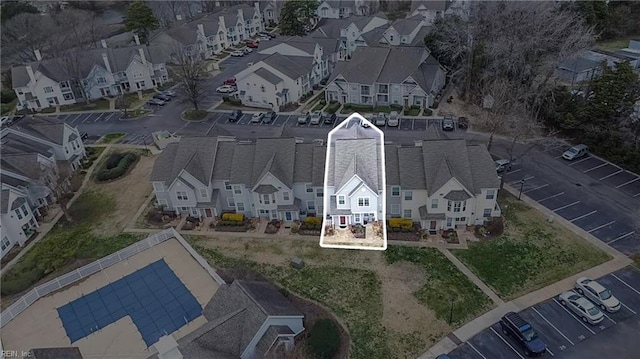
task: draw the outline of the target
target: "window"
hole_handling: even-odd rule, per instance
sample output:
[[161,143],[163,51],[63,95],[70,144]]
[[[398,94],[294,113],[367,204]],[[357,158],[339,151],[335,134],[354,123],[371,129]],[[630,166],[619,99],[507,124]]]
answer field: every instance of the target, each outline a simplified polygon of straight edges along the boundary
[[323,197],[323,188],[319,188],[316,193],[316,197],[320,198]]
[[284,191],[283,194],[283,199],[284,201],[288,201],[290,200],[290,196],[288,191]]
[[395,197],[401,196],[400,195],[400,187],[396,186],[392,187],[392,196]]
[[166,207],[168,205],[167,200],[163,199],[158,200],[157,204],[163,207]]
[[411,209],[407,209],[403,211],[403,217],[406,218],[411,218],[412,216],[412,211]]
[[391,214],[394,215],[399,215],[400,213],[400,205],[398,204],[395,204],[391,205]]
[[20,209],[16,209],[15,212],[17,216],[17,217],[20,221],[23,217],[21,211],[20,213]]
[[394,41],[394,36],[392,35],[391,34],[389,38],[391,43],[392,42]]
[[238,202],[237,204],[236,202],[236,207],[237,211],[242,212],[246,211],[245,210],[245,207],[243,202]]
[[370,86],[366,85],[361,85],[361,95],[370,95]]
[[343,195],[339,195],[338,198],[338,205],[344,205],[346,202],[346,197]]
[[64,89],[67,88],[69,88],[69,84],[68,81],[62,81],[64,82],[60,82],[60,87]]
[[4,236],[2,239],[1,244],[0,242],[0,247],[2,251],[6,250],[10,245],[11,244],[7,236]]
[[231,186],[229,181],[224,181],[224,185],[226,190],[232,190],[232,186]]
[[45,89],[43,89],[45,93],[52,93],[54,92],[53,87],[49,86],[45,87],[43,88]]
[[386,84],[380,84],[379,86],[379,90],[378,92],[382,94],[387,94],[388,92],[388,85]]
[[188,197],[186,191],[178,191],[176,192],[177,198],[178,200],[182,200],[184,201],[188,200]]
[[262,203],[266,204],[270,204],[271,203],[270,196],[271,195],[266,194],[263,194],[262,197]]
[[437,209],[438,207],[438,201],[439,203],[438,199],[434,199],[432,200],[431,201],[431,208],[433,209]]
[[210,197],[208,195],[208,189],[206,188],[200,188],[200,195],[202,198],[206,198]]
[[356,223],[360,223],[361,221],[361,215],[360,213],[356,213],[355,215],[354,213],[354,220]]
[[492,209],[490,208],[485,208],[483,211],[483,218],[487,218],[491,217],[491,215]]
[[227,199],[227,203],[229,207],[233,207],[235,206],[235,202],[233,197],[228,197]]
[[307,204],[308,210],[315,210],[315,202],[313,201],[308,201]]
[[306,192],[309,193],[313,193],[313,186],[311,184],[307,184],[306,187]]
[[368,207],[370,205],[369,198],[370,197],[359,197],[358,200],[358,206],[361,207]]
[[487,190],[486,197],[486,199],[494,199],[495,195],[495,190],[491,189],[489,190]]
[[405,191],[404,198],[404,200],[409,201],[413,200],[412,199],[412,191]]
[[388,95],[378,94],[377,97],[377,101],[380,102],[384,102],[384,103],[388,102]]
[[69,101],[74,99],[73,94],[69,92],[70,93],[65,93],[64,92],[63,97],[65,101]]
[[453,212],[462,212],[466,211],[466,201],[448,201],[447,210],[448,211],[452,211],[452,207],[453,208]]
[[97,80],[97,84],[102,84],[106,83],[106,81],[105,77],[98,77]]
[[260,86],[261,92],[265,92],[265,86],[263,85]]
[[234,185],[233,188],[234,194],[242,194],[242,190],[241,186],[238,185]]
[[162,192],[164,191],[164,187],[163,183],[158,182],[154,182],[153,185],[155,193],[156,192]]
[[455,218],[455,221],[458,222],[464,222],[466,221],[466,217],[458,217],[460,218]]

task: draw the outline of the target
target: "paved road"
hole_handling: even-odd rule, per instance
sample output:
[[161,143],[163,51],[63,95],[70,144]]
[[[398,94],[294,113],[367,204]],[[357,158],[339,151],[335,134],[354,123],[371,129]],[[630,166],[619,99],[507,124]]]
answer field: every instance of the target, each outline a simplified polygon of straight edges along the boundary
[[[640,351],[640,342],[637,335],[640,331],[640,316],[636,313],[640,312],[640,272],[635,269],[624,269],[600,278],[599,282],[609,288],[623,305],[620,311],[613,313],[607,313],[604,321],[595,326],[584,323],[555,299],[551,299],[528,308],[520,312],[521,316],[531,323],[537,331],[540,337],[548,345],[548,351],[541,357],[548,358],[584,359],[609,358],[635,358]],[[520,346],[510,337],[503,334],[497,322],[466,342],[448,355],[453,359],[500,359],[525,359],[526,357]]]

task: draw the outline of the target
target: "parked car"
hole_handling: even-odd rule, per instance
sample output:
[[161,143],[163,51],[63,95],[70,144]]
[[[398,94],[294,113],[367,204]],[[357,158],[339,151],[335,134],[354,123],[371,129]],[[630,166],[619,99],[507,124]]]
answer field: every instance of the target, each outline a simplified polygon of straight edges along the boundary
[[587,146],[583,144],[579,144],[579,145],[574,146],[565,151],[562,155],[563,158],[567,160],[574,160],[583,156],[587,154],[588,152],[588,148]]
[[154,98],[150,98],[147,102],[146,101],[147,105],[156,106],[164,106],[165,104],[166,103],[162,100]]
[[81,136],[81,140],[85,140],[88,139],[89,135],[85,132],[82,132],[80,138]]
[[241,49],[245,54],[248,54],[253,52],[253,50],[252,49],[248,47],[245,47]]
[[240,120],[242,118],[243,114],[241,110],[236,110],[234,111],[233,111],[228,119],[229,122],[236,122]]
[[310,119],[310,124],[313,125],[318,125],[322,122],[323,118],[323,114],[319,111],[316,111],[312,113]]
[[261,36],[258,38],[262,41],[268,41],[272,38],[269,36]]
[[542,355],[546,350],[546,344],[540,339],[530,323],[525,320],[518,314],[514,312],[509,312],[500,319],[500,324],[503,334],[510,336],[515,339],[521,346],[527,356],[538,355]]
[[247,43],[247,47],[252,49],[254,48],[258,48],[259,46],[258,42],[252,41],[248,42]]
[[387,121],[387,126],[392,127],[397,127],[399,124],[399,113],[396,111],[391,111],[391,112]]
[[259,34],[261,37],[264,36],[272,38],[275,38],[276,36],[275,34],[268,32],[260,32]]
[[334,113],[330,115],[325,117],[324,119],[324,123],[327,124],[334,124],[337,119],[337,115]]
[[443,120],[442,125],[442,130],[445,131],[453,131],[454,129],[454,123],[453,118],[449,117],[445,117]]
[[300,124],[306,124],[310,121],[311,117],[312,116],[308,113],[306,114],[300,115],[297,119],[297,123]]
[[465,117],[459,117],[458,120],[458,128],[463,129],[467,129],[469,125],[468,119]]
[[153,96],[153,98],[161,100],[165,102],[167,102],[171,101],[171,97],[163,94],[157,94]]
[[228,85],[224,85],[219,87],[215,90],[219,93],[231,93],[236,92],[237,88],[234,86]]
[[227,85],[236,86],[236,81],[235,77],[231,77],[231,78],[226,79],[223,84],[223,85]]
[[367,121],[361,121],[360,125],[364,128],[368,128],[370,127],[370,123]]
[[250,122],[253,123],[261,123],[265,115],[264,113],[257,113],[252,116]]
[[495,161],[496,171],[497,173],[501,173],[505,171],[510,171],[512,166],[509,159],[499,159]]
[[244,56],[244,52],[239,50],[238,50],[231,52],[230,56],[231,55],[233,57],[242,57]]
[[177,95],[176,91],[172,90],[166,90],[161,92],[163,95],[168,96],[172,98],[177,96]]
[[385,126],[387,122],[386,115],[383,113],[379,113],[377,117],[376,117],[374,121],[374,125],[379,127],[383,127]]
[[263,121],[263,123],[268,124],[274,122],[277,117],[277,113],[273,111],[270,111],[265,114]]
[[614,296],[612,294],[610,290],[606,288],[596,281],[581,276],[576,282],[575,289],[579,294],[584,296],[600,307],[601,311],[616,312],[622,307],[620,301]]
[[594,325],[598,324],[604,319],[604,315],[598,307],[584,297],[572,291],[566,291],[559,295],[559,300],[562,305],[567,307],[585,322]]

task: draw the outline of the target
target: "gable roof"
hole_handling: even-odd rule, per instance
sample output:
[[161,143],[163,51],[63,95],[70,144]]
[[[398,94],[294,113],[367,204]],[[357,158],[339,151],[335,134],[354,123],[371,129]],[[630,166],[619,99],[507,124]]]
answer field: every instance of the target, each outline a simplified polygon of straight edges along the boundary
[[1,166],[3,170],[35,180],[40,179],[41,173],[40,165],[38,161],[38,153],[18,153],[16,154],[3,154],[0,160]]
[[334,158],[334,177],[332,182],[331,179],[329,185],[335,186],[336,191],[343,187],[347,183],[356,175],[372,190],[377,193],[381,187],[381,172],[379,152],[376,139],[368,138],[356,138],[354,139],[339,139],[335,141],[335,147],[333,150],[336,154]]
[[159,181],[164,182],[168,185],[172,183],[178,176],[183,169],[200,181],[203,185],[208,185],[212,175],[217,148],[218,139],[216,137],[200,136],[193,136],[189,137],[183,137],[180,141],[169,144],[159,156],[154,165],[150,178],[151,181]]
[[189,45],[197,43],[197,25],[193,23],[188,23],[181,26],[176,27],[172,28],[166,32],[166,34],[183,45]]
[[395,183],[400,185],[402,188],[411,189],[426,189],[425,169],[424,164],[420,159],[422,156],[420,147],[412,146],[414,147],[399,147],[397,151],[398,157],[397,161],[399,165],[399,181]]
[[285,185],[289,188],[292,188],[294,173],[294,162],[296,140],[293,138],[266,138],[256,140],[252,179],[250,183],[253,188],[261,178],[268,172],[280,180]]
[[409,35],[419,27],[420,27],[423,21],[423,17],[419,15],[407,18],[398,19],[390,25],[401,35]]
[[22,133],[59,145],[64,145],[64,132],[66,124],[65,124],[64,120],[54,117],[34,115],[32,116],[27,116],[15,122],[11,125],[10,130]]
[[334,9],[345,8],[350,8],[354,6],[356,1],[354,0],[325,0],[320,3],[320,4],[325,3]]
[[261,61],[294,80],[310,72],[313,60],[311,57],[299,56],[284,56],[278,53],[275,53],[265,58]]
[[276,85],[281,82],[283,82],[283,79],[278,76],[265,68],[260,67],[258,70],[254,71],[254,75],[255,74],[274,85]]
[[49,146],[44,144],[27,138],[14,133],[8,132],[2,138],[0,147],[3,155],[10,154],[33,153],[38,153],[48,158],[52,156],[54,153],[53,149]]
[[445,11],[449,8],[451,1],[449,0],[413,0],[411,4],[411,13],[418,9],[421,5],[428,11]]

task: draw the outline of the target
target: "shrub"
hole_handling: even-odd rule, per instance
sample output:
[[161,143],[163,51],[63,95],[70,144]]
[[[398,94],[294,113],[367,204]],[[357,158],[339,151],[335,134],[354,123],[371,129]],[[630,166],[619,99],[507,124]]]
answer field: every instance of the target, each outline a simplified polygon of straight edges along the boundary
[[392,104],[389,106],[392,111],[394,111],[401,112],[403,108],[404,107],[398,104]]
[[16,99],[17,99],[17,97],[14,91],[2,91],[0,94],[0,102],[4,104],[7,104],[11,102]]
[[341,339],[338,327],[332,320],[324,318],[317,321],[310,330],[307,344],[309,350],[314,357],[318,359],[330,359],[335,355],[339,348]]
[[425,116],[431,116],[433,113],[434,112],[430,109],[424,109],[423,114]]
[[134,153],[129,152],[124,155],[119,161],[115,167],[109,168],[111,157],[109,159],[103,168],[102,168],[97,172],[96,177],[99,181],[105,181],[118,178],[125,174],[128,168],[137,160],[138,156]]
[[225,221],[230,221],[243,222],[244,218],[244,216],[243,214],[231,213],[226,213],[222,215],[222,220]]
[[124,154],[120,153],[115,153],[111,155],[110,155],[106,162],[106,169],[111,169],[115,168],[124,156]]
[[32,268],[21,273],[19,277],[3,279],[0,294],[5,295],[10,295],[19,293],[29,288],[33,284],[44,277],[45,273],[42,269],[36,266]]
[[398,227],[402,228],[403,227],[413,227],[413,223],[412,219],[408,218],[390,218],[389,221],[389,226],[393,228]]
[[322,218],[318,217],[306,217],[304,221],[306,225],[321,225],[322,223]]

